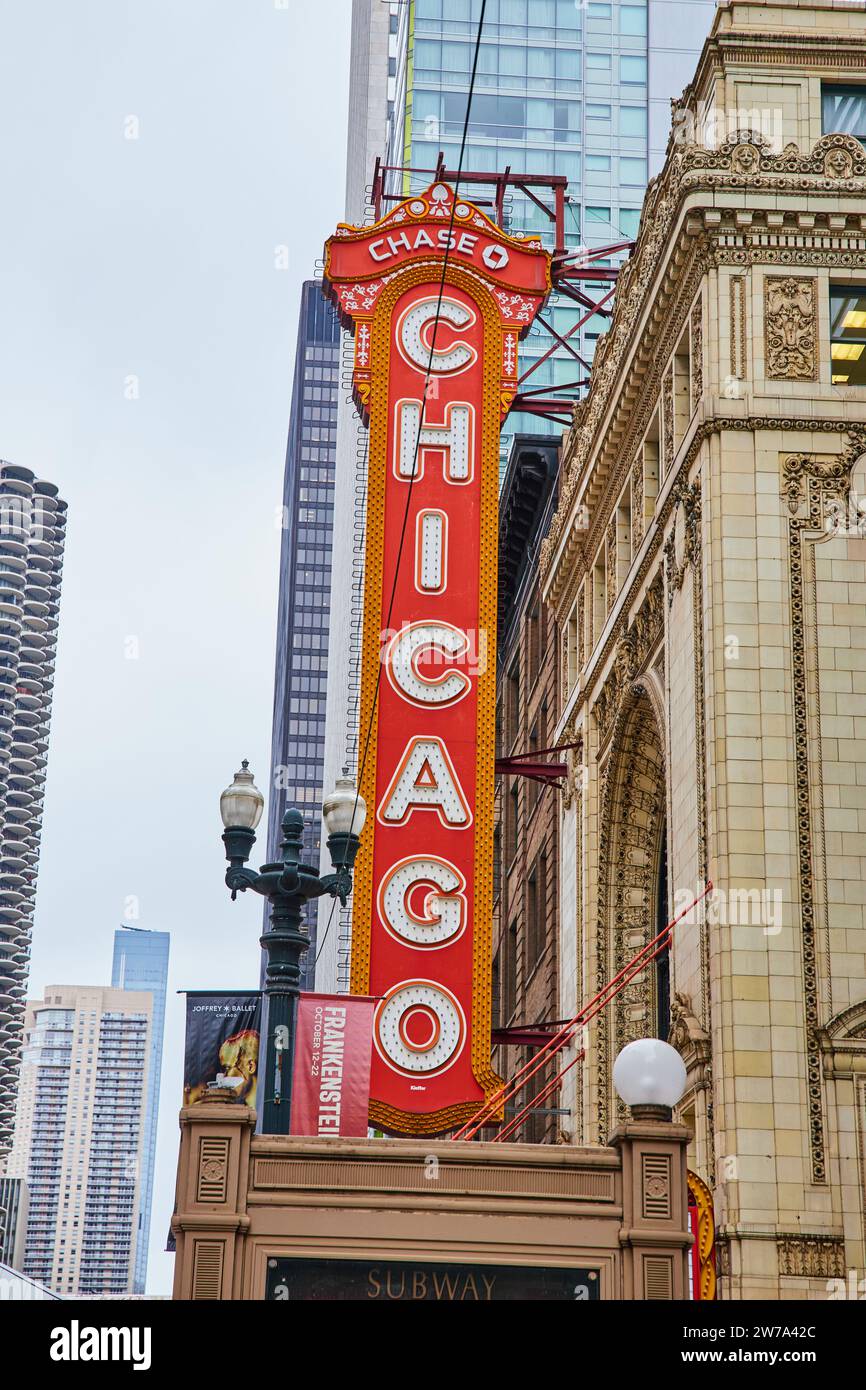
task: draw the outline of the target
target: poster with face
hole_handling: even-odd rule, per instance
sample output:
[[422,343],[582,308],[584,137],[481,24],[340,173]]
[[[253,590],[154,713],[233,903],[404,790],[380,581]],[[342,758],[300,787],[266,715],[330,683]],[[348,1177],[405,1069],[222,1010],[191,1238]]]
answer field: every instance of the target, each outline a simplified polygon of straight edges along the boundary
[[235,1098],[255,1109],[259,1061],[259,1048],[261,1025],[261,994],[256,991],[242,993],[187,993],[187,1008],[183,1103],[187,1106],[201,1103],[208,1098],[209,1088],[216,1086],[233,1092]]

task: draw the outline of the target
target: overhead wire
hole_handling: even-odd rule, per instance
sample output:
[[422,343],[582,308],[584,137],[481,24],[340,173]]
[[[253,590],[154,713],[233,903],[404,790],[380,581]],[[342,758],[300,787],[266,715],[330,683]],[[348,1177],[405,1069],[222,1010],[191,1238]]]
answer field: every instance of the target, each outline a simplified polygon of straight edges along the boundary
[[[448,230],[449,234],[445,247],[425,378],[402,524],[384,630],[390,629],[402,557],[408,525],[414,482],[417,475],[417,465],[436,342],[436,333],[440,320],[458,198],[459,183],[462,172],[481,43],[487,0],[482,0],[474,48],[474,53],[465,113]],[[382,666],[381,661],[378,666],[361,762],[358,770],[355,799],[350,822],[350,834],[355,823],[361,786],[369,752],[381,684]],[[319,944],[314,964],[318,962],[332,924],[337,901],[334,897],[325,931]],[[347,867],[344,861],[336,870]]]

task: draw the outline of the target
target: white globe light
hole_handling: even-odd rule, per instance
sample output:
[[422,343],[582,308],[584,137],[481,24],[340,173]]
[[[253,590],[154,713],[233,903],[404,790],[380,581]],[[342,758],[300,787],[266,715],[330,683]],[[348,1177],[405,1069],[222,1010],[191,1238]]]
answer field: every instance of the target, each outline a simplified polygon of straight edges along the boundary
[[249,772],[247,760],[243,760],[241,768],[235,773],[233,781],[220,796],[220,811],[223,824],[226,829],[241,828],[255,830],[260,820],[264,805],[264,798],[254,783],[253,773]]
[[634,1041],[625,1046],[615,1060],[613,1071],[613,1084],[620,1098],[629,1106],[651,1105],[672,1108],[679,1102],[686,1088],[687,1076],[685,1065],[679,1053],[667,1043],[656,1039],[647,1038]]
[[338,778],[334,789],[323,801],[323,818],[329,835],[352,833],[359,837],[366,821],[366,805],[348,772],[348,768],[344,767],[342,776]]

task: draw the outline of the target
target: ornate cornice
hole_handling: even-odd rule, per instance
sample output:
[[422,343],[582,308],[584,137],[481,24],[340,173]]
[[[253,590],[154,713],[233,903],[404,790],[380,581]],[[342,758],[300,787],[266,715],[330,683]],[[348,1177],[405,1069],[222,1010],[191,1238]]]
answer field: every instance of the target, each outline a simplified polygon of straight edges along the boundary
[[777,1235],[777,1246],[780,1275],[786,1277],[817,1278],[840,1278],[845,1276],[846,1266],[844,1237],[797,1232]]
[[[797,194],[803,197],[851,195],[866,207],[866,149],[850,135],[823,136],[808,155],[791,143],[777,156],[763,135],[744,130],[713,151],[694,145],[672,146],[663,173],[648,186],[635,251],[620,273],[610,331],[598,341],[589,396],[575,407],[573,426],[566,436],[559,505],[540,553],[541,580],[546,579],[591,459],[599,466],[605,453],[614,452],[618,472],[631,463],[630,455],[655,402],[654,382],[642,381],[638,400],[624,365],[636,348],[646,362],[654,362],[659,376],[667,361],[667,346],[660,345],[658,323],[664,323],[663,291],[669,295],[675,282],[693,279],[695,261],[703,272],[714,262],[749,263],[759,249],[749,247],[748,231],[741,228],[742,246],[733,249],[714,245],[714,232],[722,236],[723,214],[714,209],[695,210],[718,214],[718,224],[708,223],[696,237],[697,226],[683,227],[676,243],[672,232],[687,198],[699,191],[712,195],[718,190]],[[759,258],[782,264],[797,264],[789,244],[760,247]],[[656,302],[654,315],[640,335],[639,324],[653,296]],[[840,265],[860,248],[845,252],[823,247],[823,255],[835,254]],[[863,240],[862,218],[855,213],[857,223],[850,236]],[[798,227],[795,213],[793,232],[807,237],[813,227]],[[571,557],[563,553],[557,567],[570,564]],[[667,272],[667,285],[658,283],[663,270]],[[810,255],[804,255],[802,264],[814,263]],[[748,209],[749,220],[760,210]]]

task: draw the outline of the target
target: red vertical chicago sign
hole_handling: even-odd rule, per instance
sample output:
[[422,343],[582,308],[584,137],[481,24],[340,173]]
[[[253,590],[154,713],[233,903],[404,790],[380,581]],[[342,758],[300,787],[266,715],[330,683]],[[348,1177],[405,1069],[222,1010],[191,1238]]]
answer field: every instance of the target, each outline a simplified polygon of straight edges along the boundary
[[517,389],[517,346],[550,289],[550,259],[538,240],[511,238],[445,183],[436,183],[424,194],[405,200],[370,228],[341,227],[326,245],[325,282],[355,340],[355,397],[369,424],[369,443],[360,740],[372,729],[360,785],[370,813],[355,873],[351,991],[380,997],[374,1021],[370,1122],[396,1134],[441,1133],[467,1120],[499,1084],[490,1064],[490,1015],[499,433]]

